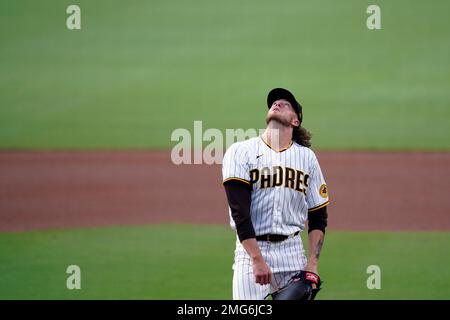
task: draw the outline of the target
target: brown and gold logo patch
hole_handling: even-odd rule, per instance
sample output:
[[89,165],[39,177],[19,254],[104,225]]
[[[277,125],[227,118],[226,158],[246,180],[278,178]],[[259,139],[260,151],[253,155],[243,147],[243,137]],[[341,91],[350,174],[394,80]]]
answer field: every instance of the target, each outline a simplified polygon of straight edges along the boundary
[[328,196],[328,190],[326,184],[322,184],[319,190],[319,194],[324,198],[327,198]]

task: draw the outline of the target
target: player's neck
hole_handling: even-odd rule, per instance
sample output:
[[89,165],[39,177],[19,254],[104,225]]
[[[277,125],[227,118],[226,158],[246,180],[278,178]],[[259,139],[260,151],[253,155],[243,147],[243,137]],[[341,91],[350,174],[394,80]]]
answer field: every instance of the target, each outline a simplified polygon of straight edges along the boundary
[[277,121],[273,120],[269,122],[269,123],[266,129],[262,135],[262,137],[266,143],[276,150],[280,150],[285,148],[291,144],[292,138],[292,127],[284,125]]

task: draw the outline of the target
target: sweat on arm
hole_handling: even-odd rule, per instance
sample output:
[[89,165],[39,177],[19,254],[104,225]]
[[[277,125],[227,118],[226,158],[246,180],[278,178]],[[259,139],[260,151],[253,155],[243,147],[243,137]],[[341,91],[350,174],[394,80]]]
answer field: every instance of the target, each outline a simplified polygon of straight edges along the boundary
[[251,194],[251,186],[247,183],[236,179],[232,179],[224,182],[224,186],[226,193],[232,217],[235,223],[238,237],[241,242],[247,239],[256,237],[250,214]]

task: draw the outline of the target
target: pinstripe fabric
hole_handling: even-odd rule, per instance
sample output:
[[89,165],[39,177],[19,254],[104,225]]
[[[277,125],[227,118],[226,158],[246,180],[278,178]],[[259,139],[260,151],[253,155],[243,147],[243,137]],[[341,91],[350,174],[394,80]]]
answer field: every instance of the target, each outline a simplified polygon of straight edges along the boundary
[[236,242],[235,256],[233,267],[234,272],[233,277],[233,299],[238,300],[259,300],[263,299],[270,293],[285,285],[290,278],[300,270],[304,270],[307,261],[300,237],[296,236],[282,242],[277,243],[273,243],[262,241],[258,241],[262,254],[264,259],[271,269],[273,275],[273,279],[271,285],[260,285],[255,283],[255,279],[253,273],[251,259],[237,238]]
[[[312,150],[295,143],[281,152],[276,151],[269,147],[259,136],[251,139],[233,144],[226,152],[223,159],[222,172],[224,181],[233,178],[251,182],[252,188],[250,214],[256,235],[271,234],[291,235],[297,231],[303,231],[309,210],[328,204],[328,196],[319,190],[326,184],[316,156]],[[265,260],[268,264],[278,282],[283,282],[296,272],[303,269],[307,263],[300,237],[298,236],[278,243],[258,242]],[[233,283],[233,298],[238,299],[261,299],[274,289],[274,285],[261,286],[255,283],[250,258],[238,240],[236,242]],[[258,171],[258,180],[252,181],[252,171]],[[230,213],[230,225],[235,230],[235,225]],[[295,176],[295,183],[290,184],[289,179]]]

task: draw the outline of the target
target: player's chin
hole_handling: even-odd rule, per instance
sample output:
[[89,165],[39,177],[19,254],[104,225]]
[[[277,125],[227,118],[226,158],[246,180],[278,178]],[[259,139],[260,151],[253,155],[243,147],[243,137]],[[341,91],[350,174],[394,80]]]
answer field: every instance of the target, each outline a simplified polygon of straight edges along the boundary
[[270,112],[267,114],[266,121],[267,125],[271,120],[277,121],[286,126],[290,126],[290,122],[281,115],[280,113],[276,112]]

